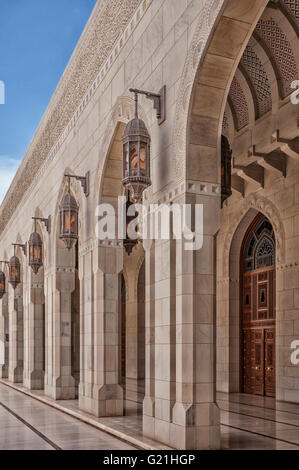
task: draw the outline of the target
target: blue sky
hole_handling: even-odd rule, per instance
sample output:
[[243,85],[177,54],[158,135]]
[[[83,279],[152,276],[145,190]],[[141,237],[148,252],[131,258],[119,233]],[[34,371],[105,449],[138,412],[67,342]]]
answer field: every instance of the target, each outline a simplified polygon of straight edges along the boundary
[[5,104],[0,106],[0,204],[4,196],[45,110],[92,11],[97,0],[1,0],[0,5],[0,81],[5,82]]

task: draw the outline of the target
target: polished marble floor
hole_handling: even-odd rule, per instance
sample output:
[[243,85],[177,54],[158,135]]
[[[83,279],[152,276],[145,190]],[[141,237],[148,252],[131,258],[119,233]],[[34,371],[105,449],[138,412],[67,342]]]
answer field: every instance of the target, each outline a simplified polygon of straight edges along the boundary
[[[135,449],[132,445],[128,444],[114,436],[93,427],[63,412],[9,387],[0,383],[0,450],[30,449],[41,450],[61,449],[70,450],[126,450]],[[217,400],[221,413],[221,449],[248,450],[299,450],[299,405],[279,402],[272,399],[242,394],[231,394],[217,393]],[[119,431],[140,441],[148,442],[142,435],[142,417],[126,416],[117,418],[93,418],[95,422],[100,423],[111,430]],[[78,404],[76,400],[64,402],[60,401],[59,404],[64,406],[66,410],[78,411]],[[41,398],[43,392],[32,392]]]
[[299,450],[299,405],[281,402],[277,402],[275,399],[243,394],[231,394],[217,393],[217,399],[218,405],[221,411],[221,438],[222,448],[227,449],[250,450]]
[[0,450],[87,450],[130,450],[135,448],[112,436],[59,411],[54,409],[4,385],[0,384]]

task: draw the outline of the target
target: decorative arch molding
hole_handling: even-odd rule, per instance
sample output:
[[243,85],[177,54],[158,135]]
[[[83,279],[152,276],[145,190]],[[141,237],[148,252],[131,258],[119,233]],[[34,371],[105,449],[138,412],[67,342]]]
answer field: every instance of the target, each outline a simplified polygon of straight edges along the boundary
[[224,242],[223,259],[223,277],[229,278],[229,272],[230,252],[234,236],[240,225],[248,213],[252,209],[263,214],[268,218],[272,225],[274,230],[276,243],[276,259],[277,265],[284,263],[285,257],[285,233],[283,223],[277,208],[270,200],[257,194],[252,194],[246,199],[245,199],[241,207],[230,226],[230,229],[227,234]]
[[181,82],[179,89],[174,122],[173,138],[175,153],[175,159],[173,167],[173,178],[176,180],[184,179],[186,171],[185,161],[187,146],[188,115],[192,96],[193,87],[198,70],[199,65],[203,58],[211,32],[212,26],[220,15],[220,13],[228,0],[214,0],[211,2],[207,1],[203,10],[190,47],[184,67]]
[[[190,138],[188,131],[194,93],[194,84],[200,82],[197,79],[198,71],[203,69],[204,60],[210,51],[208,47],[212,44],[218,32],[221,36],[221,21],[224,17],[222,13],[227,12],[225,19],[234,21],[235,29],[231,34],[236,36],[235,52],[236,57],[224,55],[222,59],[225,64],[225,70],[221,75],[222,84],[218,86],[217,104],[219,105],[219,112],[217,118],[214,118],[209,132],[212,136],[214,147],[219,147],[224,108],[232,80],[244,50],[262,13],[267,5],[268,0],[255,0],[249,7],[236,0],[214,0],[206,3],[190,47],[185,64],[179,90],[173,130],[173,140],[175,148],[175,160],[173,168],[173,179],[178,181],[186,178],[187,166],[186,162],[187,148]],[[219,66],[221,69],[220,58],[218,54]],[[242,20],[237,26],[238,18]],[[208,77],[204,77],[208,83]],[[197,88],[201,87],[200,83]]]

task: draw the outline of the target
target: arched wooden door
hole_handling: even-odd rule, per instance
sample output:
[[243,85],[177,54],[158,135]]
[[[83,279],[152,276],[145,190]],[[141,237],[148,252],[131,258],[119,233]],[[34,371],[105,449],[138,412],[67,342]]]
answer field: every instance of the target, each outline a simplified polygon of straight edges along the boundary
[[245,393],[275,397],[275,238],[272,226],[268,219],[260,213],[251,225],[244,238],[241,255],[241,296],[241,327],[242,369],[241,373],[242,379],[242,389]]

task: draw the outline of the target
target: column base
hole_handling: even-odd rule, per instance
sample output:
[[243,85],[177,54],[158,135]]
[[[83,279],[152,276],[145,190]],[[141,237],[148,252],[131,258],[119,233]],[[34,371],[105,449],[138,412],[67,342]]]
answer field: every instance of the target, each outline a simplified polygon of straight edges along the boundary
[[43,390],[44,388],[44,383],[45,381],[44,376],[44,372],[42,371],[38,371],[38,370],[29,373],[29,377],[24,378],[24,386],[30,390]]
[[148,437],[154,440],[155,438],[155,402],[154,398],[148,397],[150,396],[145,396],[143,403],[143,434]]
[[220,412],[218,407],[215,403],[199,404],[195,405],[189,404],[176,403],[173,408],[172,413],[172,422],[164,421],[153,416],[151,412],[151,407],[153,410],[153,400],[147,397],[144,402],[143,429],[143,435],[179,450],[215,450],[220,449]]
[[188,404],[176,403],[173,408],[173,422],[171,423],[170,442],[171,446],[179,449],[190,450],[215,450],[220,449],[220,411],[216,403]]
[[0,368],[0,378],[4,379],[8,378],[8,366],[4,365],[1,365]]
[[70,376],[69,377],[65,377],[53,378],[53,381],[49,380],[49,376],[45,381],[45,394],[55,400],[74,400],[76,396],[75,383],[75,379]]
[[10,382],[15,383],[23,383],[23,369],[19,367],[17,367],[13,369],[9,369],[8,374],[8,378]]
[[97,417],[104,417],[123,416],[124,412],[123,407],[124,406],[123,399],[123,390],[121,386],[113,384],[100,386],[96,385],[91,386],[90,384],[80,384],[79,389],[79,408],[83,411],[88,412]]

